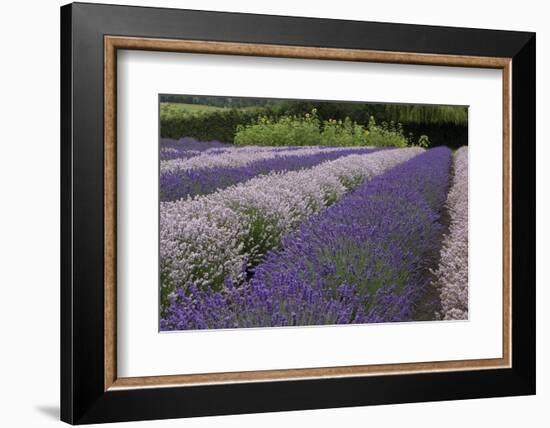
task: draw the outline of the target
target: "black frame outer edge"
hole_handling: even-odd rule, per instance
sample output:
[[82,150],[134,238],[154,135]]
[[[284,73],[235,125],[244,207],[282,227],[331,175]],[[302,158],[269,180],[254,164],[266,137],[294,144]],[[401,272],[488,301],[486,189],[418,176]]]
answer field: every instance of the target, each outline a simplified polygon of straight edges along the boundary
[[[535,394],[535,35],[531,33],[318,19],[74,3],[61,8],[61,420],[76,424],[339,407]],[[333,47],[429,53],[507,57],[513,58],[513,139],[512,152],[513,174],[512,258],[513,272],[513,368],[506,369],[347,378],[265,382],[225,385],[103,391],[103,49],[104,34],[115,35]]]
[[536,36],[533,34],[518,53],[513,56],[512,67],[512,185],[512,229],[512,344],[513,369],[522,379],[527,389],[535,393],[536,385],[536,222]]
[[72,151],[72,21],[72,9],[68,7],[62,7],[60,19],[61,27],[60,49],[61,55],[60,62],[61,80],[60,84],[61,92],[60,97],[61,113],[60,120],[61,143],[60,152],[61,160],[60,184],[61,188],[60,201],[60,228],[61,232],[60,247],[61,254],[60,261],[61,291],[60,313],[61,328],[60,371],[61,377],[60,400],[61,404],[60,415],[62,420],[70,423],[74,422],[73,411],[74,403],[73,399],[72,330],[73,309],[72,292]]

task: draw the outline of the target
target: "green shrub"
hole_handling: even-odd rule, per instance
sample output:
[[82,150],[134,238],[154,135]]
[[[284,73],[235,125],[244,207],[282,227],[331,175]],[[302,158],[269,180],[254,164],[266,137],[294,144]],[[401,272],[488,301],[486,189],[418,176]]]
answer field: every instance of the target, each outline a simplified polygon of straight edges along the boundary
[[233,142],[238,145],[280,146],[305,146],[318,145],[320,140],[320,124],[314,109],[311,113],[306,113],[303,117],[293,116],[283,116],[277,119],[273,119],[267,116],[261,116],[256,123],[248,125],[238,125],[236,134]]
[[347,117],[343,120],[330,119],[322,122],[318,119],[315,108],[310,112],[302,116],[286,115],[275,119],[265,116],[259,117],[256,123],[244,125],[238,125],[234,141],[238,145],[285,146],[306,146],[317,145],[343,147],[356,146],[374,146],[383,147],[387,146],[404,147],[408,145],[408,140],[404,135],[401,125],[392,123],[377,125],[374,118],[370,117],[368,130]]
[[389,124],[382,122],[381,126],[376,124],[374,117],[371,116],[369,120],[368,131],[366,138],[367,144],[365,145],[380,147],[392,146],[393,147],[406,147],[409,143],[403,132],[401,124],[392,122]]
[[355,122],[353,122],[348,116],[342,121],[333,119],[323,122],[323,129],[321,135],[321,145],[330,146],[363,146],[368,145],[367,136],[369,132]]
[[423,148],[427,148],[430,147],[431,143],[428,136],[426,135],[421,135],[418,140],[418,141],[416,145]]
[[259,107],[257,108],[235,108],[206,110],[191,112],[172,107],[165,107],[161,106],[160,119],[161,137],[175,139],[185,137],[191,137],[201,141],[218,140],[227,143],[233,143],[234,136],[238,125],[255,123],[259,116],[269,114],[269,109]]

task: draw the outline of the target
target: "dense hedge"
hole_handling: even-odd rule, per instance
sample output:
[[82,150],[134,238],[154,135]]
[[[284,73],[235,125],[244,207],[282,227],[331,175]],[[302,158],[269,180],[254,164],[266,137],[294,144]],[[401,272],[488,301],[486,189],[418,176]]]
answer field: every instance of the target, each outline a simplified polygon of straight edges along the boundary
[[365,126],[372,115],[378,123],[394,121],[404,124],[425,124],[466,126],[468,117],[467,107],[426,105],[359,103],[349,102],[333,102],[299,101],[285,101],[270,108],[280,114],[299,115],[316,108],[319,119],[324,120],[334,119],[343,121],[345,117]]
[[429,136],[430,146],[443,145],[455,148],[468,144],[467,117],[467,107],[461,108],[442,106],[369,104],[342,102],[327,103],[312,101],[285,101],[259,107],[235,108],[227,108],[216,111],[207,111],[184,114],[170,114],[170,110],[161,108],[161,137],[169,138],[191,137],[201,141],[219,140],[228,143],[234,143],[238,125],[244,126],[256,123],[261,116],[266,116],[273,120],[289,115],[299,116],[316,109],[319,121],[344,120],[347,116],[352,121],[366,127],[371,116],[380,124],[393,121],[401,123],[405,136],[415,141],[422,135]]
[[248,108],[246,109],[227,109],[216,111],[200,112],[181,115],[163,115],[161,112],[161,137],[166,138],[172,138],[191,137],[201,141],[219,140],[228,143],[233,143],[234,138],[237,126],[250,124],[255,122],[260,115],[268,113],[265,108]]
[[160,95],[160,103],[178,103],[202,105],[214,106],[222,108],[229,108],[256,107],[270,105],[277,101],[271,99],[244,97],[227,97],[219,96],[185,95]]
[[442,125],[449,125],[466,126],[468,122],[468,111],[467,107],[455,106],[409,105],[388,104],[384,106],[384,120],[399,122],[405,124],[419,124]]

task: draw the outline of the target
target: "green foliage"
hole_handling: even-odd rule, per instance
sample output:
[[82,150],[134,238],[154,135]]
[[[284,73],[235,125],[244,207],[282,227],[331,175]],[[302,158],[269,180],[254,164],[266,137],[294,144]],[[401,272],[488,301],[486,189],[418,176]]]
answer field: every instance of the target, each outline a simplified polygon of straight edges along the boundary
[[369,119],[368,130],[347,117],[343,120],[331,119],[321,122],[318,118],[316,109],[312,109],[310,113],[300,116],[282,116],[277,119],[273,119],[266,116],[261,116],[256,123],[237,126],[237,132],[234,139],[235,144],[240,145],[285,146],[306,146],[317,145],[343,147],[358,146],[375,146],[382,147],[386,146],[403,147],[407,146],[407,139],[404,135],[401,125],[392,123],[377,125],[373,116]]
[[403,127],[409,137],[410,145],[418,145],[419,136],[425,135],[429,136],[429,147],[444,145],[452,149],[457,149],[462,146],[468,144],[468,127],[448,124],[404,124]]
[[241,215],[246,218],[246,222],[249,226],[249,232],[243,242],[242,254],[248,254],[247,264],[254,265],[259,263],[268,251],[279,248],[282,232],[275,217],[267,215],[257,208],[248,207],[243,210],[236,207],[235,209],[240,211]]
[[194,112],[186,111],[182,111],[182,107],[164,107],[161,105],[160,123],[161,131],[161,136],[165,138],[172,138],[191,137],[201,141],[205,141],[218,140],[227,143],[232,143],[234,138],[237,126],[240,125],[254,123],[260,115],[266,114],[266,110],[262,108],[225,109],[203,110]]
[[213,106],[221,108],[232,108],[255,107],[270,105],[279,102],[276,100],[272,99],[249,97],[234,97],[212,96],[190,95],[171,95],[168,94],[164,95],[160,95],[160,103],[181,103],[191,105],[202,105]]
[[286,101],[282,101],[270,107],[280,115],[302,115],[315,109],[318,117],[322,122],[328,121],[332,119],[344,121],[347,118],[362,125],[366,125],[370,116],[375,115],[378,110],[377,105],[363,103],[343,102],[334,102],[290,100]]
[[419,147],[426,148],[430,147],[431,144],[428,136],[426,135],[421,135],[416,145]]
[[[378,146],[391,146],[418,145],[430,147],[437,145],[457,147],[467,144],[468,107],[338,102],[262,99],[258,98],[240,98],[166,95],[161,97],[160,114],[161,137],[170,138],[192,137],[202,141],[216,140],[232,144],[237,137],[238,144],[283,145]],[[429,139],[423,139],[421,135],[429,135]],[[309,123],[305,118],[310,114]]]
[[330,119],[323,122],[323,128],[321,134],[321,145],[330,146],[364,146],[368,145],[368,131],[348,117],[343,120]]
[[195,113],[200,112],[217,111],[222,110],[222,108],[208,105],[196,104],[172,103],[166,103],[162,102],[160,106],[161,119],[172,116],[178,116],[182,115]]
[[466,126],[468,117],[468,109],[464,106],[455,106],[399,104],[365,103],[354,102],[293,100],[282,100],[263,98],[179,95],[161,95],[160,99],[162,104],[181,104],[189,106],[194,105],[202,107],[235,108],[257,108],[261,107],[269,111],[266,115],[286,116],[300,116],[316,108],[319,120],[324,121],[331,119],[342,120],[346,117],[360,124],[366,125],[370,116],[374,116],[378,122],[384,121],[388,122],[392,121],[404,124],[449,124]]
[[384,112],[385,120],[390,120],[407,124],[410,123],[433,124],[447,124],[467,126],[468,120],[468,108],[461,106],[444,106],[422,105],[394,104],[388,104],[384,106]]
[[313,111],[302,116],[283,116],[277,119],[273,119],[267,116],[261,116],[256,123],[248,125],[238,125],[234,141],[238,145],[282,146],[305,146],[318,145],[320,140],[320,123],[316,115],[315,109]]
[[300,115],[315,108],[318,113],[318,117],[323,121],[330,119],[342,120],[346,117],[362,125],[366,125],[371,115],[379,122],[398,122],[404,124],[448,124],[466,126],[468,117],[468,108],[463,106],[450,106],[428,105],[367,103],[345,102],[331,102],[292,100],[285,100],[273,104],[271,108],[280,110],[281,114],[292,115]]
[[379,147],[391,146],[392,147],[405,147],[408,145],[408,141],[403,132],[402,125],[399,123],[389,122],[391,123],[382,122],[379,126],[372,115],[369,120],[367,139],[367,145]]

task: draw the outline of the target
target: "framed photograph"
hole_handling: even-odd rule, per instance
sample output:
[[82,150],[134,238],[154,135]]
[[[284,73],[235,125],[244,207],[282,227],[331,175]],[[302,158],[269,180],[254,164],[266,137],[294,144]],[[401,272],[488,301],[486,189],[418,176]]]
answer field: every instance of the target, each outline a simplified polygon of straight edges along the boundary
[[76,424],[535,394],[535,33],[75,3],[61,7],[61,274],[61,419]]

